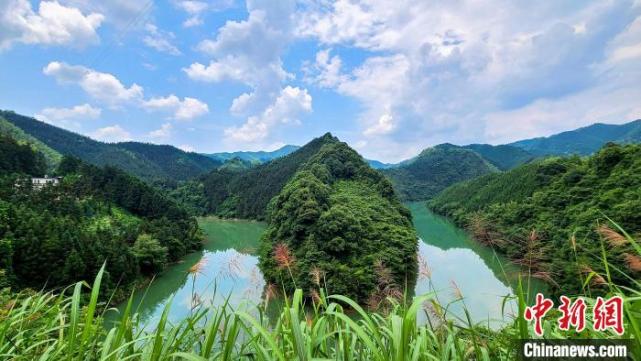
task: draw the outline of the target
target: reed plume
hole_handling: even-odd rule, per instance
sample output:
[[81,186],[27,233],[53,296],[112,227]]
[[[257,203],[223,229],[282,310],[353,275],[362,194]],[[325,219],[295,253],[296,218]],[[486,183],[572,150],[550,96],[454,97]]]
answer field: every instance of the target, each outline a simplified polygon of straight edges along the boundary
[[290,251],[289,247],[285,243],[280,243],[275,245],[273,249],[273,257],[276,262],[279,269],[291,268],[295,262],[295,257]]
[[597,228],[597,232],[613,247],[620,247],[626,244],[629,241],[624,236],[617,232],[612,229],[606,225],[601,225]]
[[641,257],[627,253],[624,253],[624,259],[628,268],[632,271],[635,272],[641,272]]

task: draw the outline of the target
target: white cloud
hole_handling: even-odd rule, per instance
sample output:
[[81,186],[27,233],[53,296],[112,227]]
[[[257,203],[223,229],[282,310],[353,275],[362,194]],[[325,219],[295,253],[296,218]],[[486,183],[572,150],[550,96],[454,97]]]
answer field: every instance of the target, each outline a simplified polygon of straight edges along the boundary
[[127,141],[131,140],[131,136],[129,132],[125,130],[119,125],[113,125],[101,128],[100,128],[90,134],[91,137],[97,140],[111,143],[116,142]]
[[169,123],[163,123],[160,128],[152,131],[148,133],[148,137],[153,139],[156,140],[164,140],[168,139],[171,135],[173,128],[173,126]]
[[161,52],[176,56],[182,54],[178,48],[171,43],[175,39],[175,35],[171,32],[163,31],[157,28],[154,24],[149,23],[145,27],[147,34],[143,38],[144,44],[160,52]]
[[181,145],[179,145],[178,148],[186,152],[195,152],[195,148],[193,146],[185,144]]
[[234,0],[203,1],[193,0],[174,0],[174,5],[183,11],[189,16],[183,23],[183,27],[191,27],[198,26],[203,24],[203,17],[206,12],[211,11],[219,11],[233,6]]
[[173,94],[166,97],[156,97],[143,102],[143,107],[148,110],[156,110],[173,112],[173,118],[179,120],[189,120],[203,115],[208,113],[209,109],[207,104],[195,98],[186,97],[181,100]]
[[295,87],[288,86],[283,89],[273,104],[269,106],[259,115],[249,117],[245,123],[239,127],[230,127],[225,130],[225,134],[229,140],[236,142],[249,143],[253,143],[266,139],[273,127],[279,124],[295,124],[299,123],[298,117],[304,114],[312,111],[312,97],[308,94],[307,90]]
[[0,50],[8,49],[15,43],[50,45],[66,45],[79,48],[100,42],[97,31],[104,19],[104,15],[97,13],[83,14],[79,9],[62,5],[56,1],[43,1],[39,3],[38,11],[36,13],[28,0],[5,0],[0,3]]
[[216,83],[226,81],[240,82],[251,88],[251,96],[247,95],[242,100],[242,112],[239,104],[232,106],[235,113],[246,113],[257,112],[270,104],[281,90],[282,83],[294,77],[283,68],[281,56],[292,37],[291,17],[295,7],[292,0],[278,2],[248,1],[247,8],[249,14],[247,20],[237,21],[229,21],[219,29],[215,38],[203,40],[198,46],[198,50],[212,57],[208,64],[194,63],[183,69],[189,78],[196,81]]
[[61,126],[65,128],[78,129],[81,121],[95,119],[99,118],[101,114],[101,109],[93,107],[87,103],[70,108],[58,108],[50,107],[42,109],[35,117],[40,120],[53,125]]
[[396,126],[392,114],[388,113],[384,113],[386,114],[381,115],[376,124],[375,124],[368,128],[364,131],[364,135],[368,136],[375,135],[382,135],[387,134],[393,131]]
[[[296,16],[296,36],[316,40],[336,54],[323,50],[303,68],[306,80],[320,87],[333,88],[337,93],[357,99],[364,106],[360,120],[362,134],[377,137],[363,150],[371,157],[396,161],[411,148],[419,148],[446,141],[475,142],[510,138],[496,132],[499,115],[535,114],[534,108],[549,115],[549,121],[504,119],[505,129],[515,129],[519,123],[530,124],[529,137],[555,130],[554,121],[566,129],[573,124],[584,124],[584,120],[570,120],[547,108],[553,103],[573,109],[570,114],[585,119],[596,119],[592,114],[605,114],[607,106],[597,97],[607,95],[593,89],[605,89],[608,82],[624,88],[614,88],[622,98],[615,101],[618,115],[636,114],[635,88],[641,79],[641,50],[641,8],[628,1],[553,3],[532,2],[516,3],[504,0],[495,0],[490,3],[470,0],[451,2],[436,2],[401,0],[376,0],[362,1],[338,0],[333,2],[309,1]],[[360,64],[346,66],[341,57],[345,48],[364,50],[365,60]],[[389,111],[393,116],[393,130],[379,134],[386,128],[379,117]],[[585,104],[569,100],[580,94]]]
[[136,102],[141,100],[143,96],[143,88],[134,83],[129,87],[124,86],[113,74],[99,72],[92,69],[81,66],[66,64],[68,63],[54,61],[48,64],[43,70],[43,74],[54,77],[59,83],[70,83],[79,85],[88,95],[111,106],[117,106],[129,102]]
[[180,98],[173,94],[165,97],[157,97],[146,100],[144,98],[144,89],[135,83],[128,87],[112,74],[99,72],[83,66],[73,65],[55,61],[48,64],[43,70],[44,74],[55,78],[61,84],[77,84],[90,96],[114,108],[126,105],[131,105],[143,108],[150,111],[160,111],[171,112],[174,119],[179,120],[189,120],[208,113],[209,109],[207,104],[195,98],[189,97]]
[[115,26],[120,31],[128,32],[134,30],[142,28],[146,22],[147,14],[153,10],[154,4],[154,0],[146,1],[118,0],[58,0],[61,4],[78,8],[85,12],[96,12],[104,15],[105,21]]

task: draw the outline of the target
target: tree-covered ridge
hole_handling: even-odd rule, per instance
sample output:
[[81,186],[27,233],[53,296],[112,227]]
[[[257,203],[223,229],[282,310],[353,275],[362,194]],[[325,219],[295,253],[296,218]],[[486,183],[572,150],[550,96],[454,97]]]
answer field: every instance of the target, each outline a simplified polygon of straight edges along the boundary
[[[170,262],[175,261],[190,251],[201,247],[201,234],[195,219],[188,216],[184,210],[145,183],[115,168],[101,168],[87,164],[75,158],[64,157],[57,172],[64,177],[59,185],[50,185],[40,189],[32,188],[30,176],[38,169],[36,164],[20,163],[22,168],[0,173],[0,286],[41,288],[65,286],[72,282],[92,279],[106,260],[111,266],[104,285],[110,290],[118,284],[126,286],[142,276],[148,276],[161,270]],[[17,149],[8,154],[14,156],[25,149]],[[37,154],[27,146],[34,154],[32,159],[38,159]]]
[[44,175],[47,169],[47,165],[44,157],[41,153],[35,152],[29,144],[21,144],[12,138],[4,135],[0,134],[0,174],[22,173],[26,173],[38,176]]
[[509,144],[513,146],[518,147],[538,156],[545,155],[589,155],[597,151],[608,142],[613,142],[622,144],[629,143],[637,143],[641,141],[641,119],[619,125],[598,123],[585,127],[570,131],[564,132],[547,137],[536,138],[519,141]]
[[[224,168],[215,170],[204,176],[197,183],[191,182],[172,192],[175,198],[187,199],[204,206],[200,213],[208,213],[226,217],[233,217],[251,219],[264,219],[269,201],[281,191],[284,186],[298,170],[305,163],[320,150],[324,144],[338,142],[330,133],[315,139],[291,154],[273,160],[267,163],[255,166],[245,170]],[[194,190],[202,189],[202,193],[197,196],[186,197],[184,187]],[[202,183],[202,187],[198,183]]]
[[0,134],[13,139],[20,144],[28,144],[37,152],[43,155],[46,161],[48,170],[53,170],[62,159],[62,155],[27,133],[2,117],[0,112]]
[[269,225],[261,241],[259,265],[267,282],[283,285],[289,292],[297,287],[312,292],[326,286],[329,292],[347,295],[361,302],[369,302],[374,306],[388,296],[398,296],[405,288],[412,289],[417,274],[417,237],[413,228],[409,212],[398,200],[389,181],[378,172],[370,168],[360,155],[343,143],[335,141],[325,145],[301,168],[270,205]]
[[188,153],[171,146],[165,146],[132,142],[120,143],[103,143],[75,133],[61,129],[43,122],[8,111],[0,111],[0,116],[28,135],[61,154],[75,156],[91,164],[102,166],[115,166],[145,180],[166,182],[187,180],[196,177],[213,169],[222,164],[205,156],[194,153]]
[[[430,207],[437,212],[450,217],[459,224],[468,227],[477,239],[502,251],[515,261],[532,267],[536,276],[548,281],[559,293],[578,293],[589,276],[592,284],[598,290],[599,277],[590,276],[592,271],[606,276],[602,258],[604,254],[615,267],[641,278],[641,259],[635,256],[630,244],[619,235],[620,231],[606,227],[608,216],[635,237],[641,234],[641,145],[621,145],[609,144],[589,158],[555,158],[524,165],[506,173],[491,175],[451,187],[429,202]],[[614,281],[626,285],[631,280],[615,268],[609,270]],[[602,252],[602,240],[609,241],[604,245],[606,252]]]
[[470,144],[472,145],[463,146],[463,148],[473,150],[500,170],[508,170],[532,160],[536,156],[520,148],[508,145],[499,145],[495,146],[487,144]]
[[453,184],[489,173],[497,171],[495,167],[474,151],[449,144],[442,144],[423,151],[416,157],[395,168],[381,170],[392,182],[396,191],[402,199],[408,201],[429,199],[445,188]]

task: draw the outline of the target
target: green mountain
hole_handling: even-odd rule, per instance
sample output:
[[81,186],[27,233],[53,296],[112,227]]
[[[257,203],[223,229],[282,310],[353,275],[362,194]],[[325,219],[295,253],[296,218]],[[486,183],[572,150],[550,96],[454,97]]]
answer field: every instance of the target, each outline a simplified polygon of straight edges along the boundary
[[255,164],[250,161],[242,159],[240,157],[236,157],[228,160],[224,162],[224,164],[219,167],[218,168],[218,169],[223,170],[240,171],[248,169],[255,165]]
[[455,183],[474,178],[492,172],[496,172],[498,169],[474,151],[450,144],[443,144],[423,150],[417,157],[402,163],[394,168],[381,170],[390,179],[396,191],[403,200],[409,201],[429,199],[445,188]]
[[[301,166],[320,150],[324,144],[338,142],[330,133],[315,139],[292,153],[264,164],[258,165],[243,171],[225,169],[215,170],[204,176],[198,181],[202,186],[206,213],[212,213],[227,217],[231,217],[261,219],[265,218],[267,207],[270,200],[280,192],[284,186],[298,170]],[[189,187],[197,188],[197,185],[190,184]]]
[[[460,225],[468,227],[476,239],[497,249],[518,263],[530,265],[534,276],[546,280],[558,294],[572,294],[578,292],[588,277],[607,277],[602,260],[602,252],[606,252],[612,269],[611,276],[616,283],[625,285],[631,282],[628,275],[639,280],[641,269],[629,266],[634,263],[632,245],[617,234],[618,228],[605,217],[611,219],[633,236],[641,236],[641,195],[641,145],[617,145],[611,142],[589,158],[559,157],[535,161],[501,174],[492,174],[451,186],[429,202],[430,207],[436,212],[451,218]],[[602,251],[601,246],[603,240],[612,242]],[[600,292],[599,285],[593,285],[596,292]]]
[[207,154],[203,154],[212,159],[223,162],[236,158],[255,164],[261,164],[287,155],[299,149],[299,146],[291,145],[286,145],[272,152],[262,151],[253,152],[249,151],[229,152]]
[[409,211],[401,205],[388,180],[377,171],[371,168],[359,154],[337,139],[326,135],[327,139],[317,152],[300,168],[279,193],[271,206],[270,223],[261,241],[259,253],[259,265],[267,282],[282,285],[290,295],[297,288],[303,289],[310,298],[326,284],[330,293],[346,295],[361,303],[368,302],[369,306],[375,308],[388,297],[402,297],[404,288],[412,289],[417,276],[417,237],[413,228]]
[[544,155],[570,155],[574,154],[583,155],[589,155],[597,151],[604,145],[609,142],[624,143],[636,143],[641,141],[641,120],[637,120],[624,124],[618,125],[597,123],[592,125],[574,130],[561,133],[547,137],[543,137],[524,140],[519,141],[509,144],[539,156]]
[[[44,155],[54,152],[48,158],[53,160],[56,154],[71,155],[98,166],[108,165],[117,167],[148,181],[161,181],[166,182],[187,180],[207,172],[223,164],[197,153],[188,153],[174,147],[166,145],[157,145],[133,142],[117,143],[103,143],[75,133],[61,129],[29,117],[24,116],[8,111],[0,111],[0,118],[11,124],[15,134],[17,128],[25,141],[32,143],[39,151],[45,146]],[[34,139],[38,141],[31,142]]]
[[495,166],[500,170],[508,170],[527,162],[536,157],[534,155],[518,147],[507,145],[499,145],[495,146],[487,144],[470,144],[462,147],[471,150],[477,153]]
[[186,254],[202,246],[202,237],[195,219],[187,214],[183,209],[146,183],[113,167],[100,168],[86,163],[76,158],[63,157],[56,174],[63,177],[59,184],[36,188],[32,187],[31,176],[41,175],[45,168],[44,157],[27,145],[23,145],[2,135],[0,141],[0,280],[0,287],[10,286],[19,289],[24,287],[51,288],[66,286],[73,282],[93,279],[103,263],[107,262],[109,268],[105,281],[106,290],[111,292],[119,285],[116,298],[121,298],[129,286],[142,277],[149,277],[160,271],[168,264],[176,261]]
[[0,135],[8,136],[22,144],[28,144],[38,153],[42,154],[45,158],[49,170],[53,170],[62,158],[62,155],[37,139],[26,133],[24,131],[2,117],[2,113],[0,113]]

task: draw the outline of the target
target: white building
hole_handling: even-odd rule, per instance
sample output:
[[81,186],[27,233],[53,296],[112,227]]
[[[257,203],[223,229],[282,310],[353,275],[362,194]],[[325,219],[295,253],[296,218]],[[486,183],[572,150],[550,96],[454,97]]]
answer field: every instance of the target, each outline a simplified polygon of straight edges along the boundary
[[55,186],[59,185],[61,178],[62,177],[48,177],[46,174],[44,178],[37,178],[35,177],[31,178],[32,184],[33,189],[41,189],[47,185],[50,184],[54,186]]

